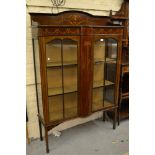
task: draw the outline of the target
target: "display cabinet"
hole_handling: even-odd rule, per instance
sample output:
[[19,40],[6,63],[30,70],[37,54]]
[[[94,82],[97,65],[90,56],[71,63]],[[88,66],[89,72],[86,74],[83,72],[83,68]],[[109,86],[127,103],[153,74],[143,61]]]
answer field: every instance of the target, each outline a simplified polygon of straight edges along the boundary
[[97,111],[104,111],[113,110],[114,114],[113,121],[113,127],[115,130],[116,124],[118,102],[120,75],[121,54],[122,46],[123,26],[109,26],[110,18],[102,16],[94,16],[87,13],[76,11],[68,11],[57,14],[37,14],[33,13],[31,14],[32,24],[34,56],[37,98],[38,104],[38,114],[40,130],[40,137],[42,141],[42,125],[44,126],[45,132],[46,151],[49,152],[48,139],[48,131],[54,127],[67,120],[79,117],[86,117]]

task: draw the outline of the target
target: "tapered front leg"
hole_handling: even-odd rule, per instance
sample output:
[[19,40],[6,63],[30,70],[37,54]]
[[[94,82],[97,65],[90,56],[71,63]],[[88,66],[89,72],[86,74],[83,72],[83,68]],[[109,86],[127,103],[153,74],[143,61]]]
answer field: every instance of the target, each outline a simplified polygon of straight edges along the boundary
[[40,125],[42,125],[38,117],[39,125],[40,136],[40,140],[43,141],[42,130],[42,126]]
[[116,125],[117,113],[117,108],[115,108],[114,111],[113,124],[113,129],[116,129]]
[[119,106],[117,111],[118,119],[118,125],[120,125],[120,108]]
[[103,121],[105,121],[105,111],[103,111]]
[[49,153],[49,149],[48,140],[48,131],[46,127],[45,128],[45,137],[46,149],[46,153]]

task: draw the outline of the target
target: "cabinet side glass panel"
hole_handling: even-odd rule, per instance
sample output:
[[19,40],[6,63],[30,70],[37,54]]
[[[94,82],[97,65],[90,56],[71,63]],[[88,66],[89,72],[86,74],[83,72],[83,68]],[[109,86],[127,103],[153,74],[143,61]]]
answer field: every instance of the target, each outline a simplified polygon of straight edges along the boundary
[[111,38],[106,40],[107,42],[106,58],[105,69],[105,82],[108,81],[109,85],[105,85],[105,89],[104,102],[104,107],[112,106],[114,105],[115,97],[114,98],[115,94],[115,89],[116,77],[117,57],[117,41],[113,39],[112,40]]
[[110,61],[116,62],[117,58],[117,41],[113,39],[109,38],[107,40],[106,38],[106,43],[107,47],[106,52],[106,60],[107,62]]
[[37,89],[38,107],[39,105],[39,113],[42,118],[43,119],[44,119],[43,115],[43,111],[42,98],[41,83],[40,69],[40,65],[39,50],[39,44],[38,39],[33,39],[34,53],[35,68],[36,83]]
[[77,91],[77,59],[78,45],[77,41],[75,41],[71,39],[64,39],[62,43],[63,49],[63,76],[64,94],[64,115],[65,119],[77,116],[77,106],[78,102]]

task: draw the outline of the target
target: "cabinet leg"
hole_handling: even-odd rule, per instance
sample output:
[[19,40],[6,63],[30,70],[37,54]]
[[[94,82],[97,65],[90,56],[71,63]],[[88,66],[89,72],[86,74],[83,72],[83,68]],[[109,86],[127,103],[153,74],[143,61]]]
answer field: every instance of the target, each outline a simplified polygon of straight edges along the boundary
[[39,125],[40,136],[40,140],[43,141],[42,130],[42,125],[38,117]]
[[118,114],[118,125],[120,125],[120,107],[118,107],[117,116]]
[[116,109],[115,107],[114,112],[113,125],[113,129],[116,129],[116,125],[117,113],[117,107]]
[[105,121],[105,111],[103,111],[103,121]]
[[49,149],[48,140],[48,131],[46,127],[45,128],[45,137],[46,149],[46,153],[49,153]]

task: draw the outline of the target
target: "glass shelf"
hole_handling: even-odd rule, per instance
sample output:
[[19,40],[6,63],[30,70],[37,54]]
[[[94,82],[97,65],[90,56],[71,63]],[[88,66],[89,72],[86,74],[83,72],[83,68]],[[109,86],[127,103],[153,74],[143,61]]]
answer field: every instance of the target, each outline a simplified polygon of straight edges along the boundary
[[104,58],[95,58],[94,60],[94,64],[97,64],[105,62],[110,63],[116,63],[116,59],[108,58],[106,58],[106,62]]
[[48,96],[50,96],[59,95],[63,93],[62,87],[57,87],[59,88],[49,88],[48,91]]
[[[63,92],[62,87],[57,87],[53,88],[49,88],[48,91],[48,96],[60,95],[63,94]],[[77,90],[77,86],[75,85],[71,85],[73,86],[66,86],[64,89],[64,93],[69,93],[76,92]]]
[[104,86],[104,81],[94,81],[93,85],[93,89],[94,88],[105,86],[113,85],[116,84],[110,81],[106,80],[105,79],[105,84]]
[[69,66],[77,65],[77,60],[74,60],[70,61],[64,61],[62,66],[62,63],[60,61],[54,62],[49,62],[47,63],[47,67],[56,67]]

